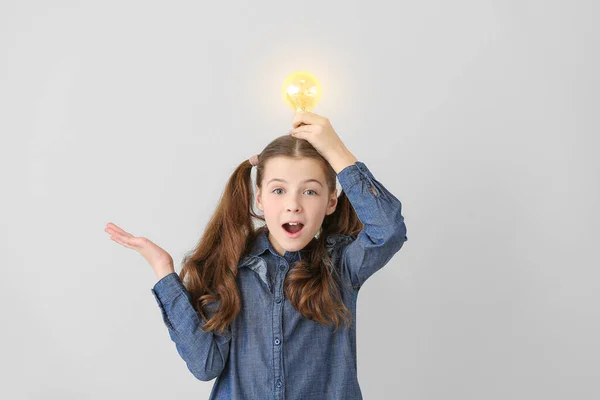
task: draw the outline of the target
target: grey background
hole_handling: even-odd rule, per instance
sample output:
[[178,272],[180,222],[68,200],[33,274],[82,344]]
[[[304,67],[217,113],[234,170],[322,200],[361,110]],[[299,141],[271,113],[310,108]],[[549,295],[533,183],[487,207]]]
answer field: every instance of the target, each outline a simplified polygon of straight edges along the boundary
[[345,144],[402,203],[409,239],[404,248],[363,286],[358,301],[358,375],[365,399],[598,399],[599,326],[598,181],[599,36],[597,3],[590,1],[536,1],[304,2],[10,1],[0,2],[0,168],[2,172],[1,374],[0,397],[9,399],[207,398],[213,383],[195,380],[175,350],[150,289],[157,279],[141,255],[110,240],[103,228],[109,220],[136,235],[149,237],[172,254],[179,272],[181,259],[197,242],[231,173],[238,164],[290,129],[293,114],[280,97],[280,86],[289,72],[306,69],[319,77],[325,93],[314,112],[329,118]]

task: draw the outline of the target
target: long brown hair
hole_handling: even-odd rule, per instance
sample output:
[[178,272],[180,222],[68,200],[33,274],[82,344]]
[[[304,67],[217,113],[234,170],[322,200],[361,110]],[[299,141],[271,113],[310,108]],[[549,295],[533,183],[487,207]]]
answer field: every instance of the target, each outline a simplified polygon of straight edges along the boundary
[[[204,330],[222,332],[229,326],[241,308],[241,300],[236,280],[239,261],[250,252],[254,241],[266,225],[255,230],[254,221],[265,221],[264,217],[255,213],[251,178],[252,164],[246,159],[233,172],[197,246],[184,257],[180,277],[191,296],[193,306],[205,322]],[[364,228],[344,191],[339,194],[335,211],[324,218],[317,238],[310,243],[308,255],[294,264],[287,274],[284,283],[284,293],[294,308],[306,318],[328,325],[335,324],[336,331],[342,320],[349,325],[352,315],[341,299],[339,276],[325,247],[325,239],[332,234],[356,235]],[[336,172],[322,155],[306,140],[284,135],[273,140],[259,155],[259,162],[256,167],[256,185],[261,188],[266,162],[273,157],[310,158],[319,161],[325,174],[329,197],[336,188]]]

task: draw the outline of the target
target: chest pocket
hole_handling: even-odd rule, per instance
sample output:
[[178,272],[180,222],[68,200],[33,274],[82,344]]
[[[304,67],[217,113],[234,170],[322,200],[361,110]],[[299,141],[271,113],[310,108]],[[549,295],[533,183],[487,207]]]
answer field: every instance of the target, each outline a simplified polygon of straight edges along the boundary
[[251,270],[258,274],[261,280],[272,294],[273,290],[272,286],[268,276],[268,271],[266,261],[260,257],[252,256],[253,257],[248,257],[243,260],[238,268],[242,266],[247,267]]

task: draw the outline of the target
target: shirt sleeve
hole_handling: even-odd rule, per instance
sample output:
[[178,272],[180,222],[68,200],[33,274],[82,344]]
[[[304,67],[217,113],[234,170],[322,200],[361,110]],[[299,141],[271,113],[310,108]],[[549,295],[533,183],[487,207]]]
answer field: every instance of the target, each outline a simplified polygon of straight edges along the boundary
[[344,273],[349,275],[352,285],[357,289],[373,274],[387,264],[394,254],[398,252],[407,240],[407,231],[402,212],[402,203],[378,181],[363,162],[358,161],[339,172],[337,176],[341,186],[364,226],[363,230],[341,250],[341,256],[340,265]]
[[205,324],[200,315],[192,306],[190,293],[186,289],[177,273],[172,272],[159,280],[151,290],[161,311],[163,321],[167,328],[171,339],[175,344],[179,354],[186,363],[189,370],[197,379],[204,381],[212,380],[222,372],[228,358],[231,338],[231,331],[229,327],[220,335],[216,331],[208,332],[201,329]]

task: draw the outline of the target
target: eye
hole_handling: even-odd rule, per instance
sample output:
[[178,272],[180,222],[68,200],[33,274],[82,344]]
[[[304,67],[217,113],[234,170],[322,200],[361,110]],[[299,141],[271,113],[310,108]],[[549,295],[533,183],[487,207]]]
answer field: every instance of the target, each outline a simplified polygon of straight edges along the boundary
[[[306,191],[314,193],[314,194],[310,196],[314,196],[318,194],[318,193],[311,189],[307,189]],[[280,188],[276,188],[272,190],[272,193],[278,190],[284,190]],[[277,192],[276,194],[278,194]]]

